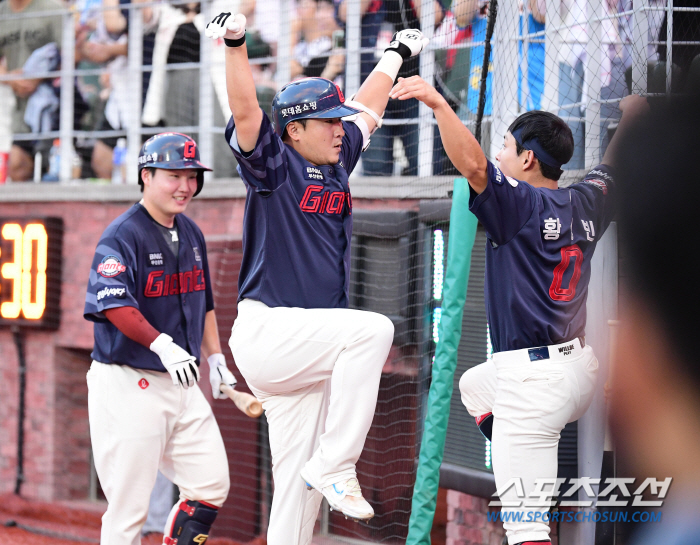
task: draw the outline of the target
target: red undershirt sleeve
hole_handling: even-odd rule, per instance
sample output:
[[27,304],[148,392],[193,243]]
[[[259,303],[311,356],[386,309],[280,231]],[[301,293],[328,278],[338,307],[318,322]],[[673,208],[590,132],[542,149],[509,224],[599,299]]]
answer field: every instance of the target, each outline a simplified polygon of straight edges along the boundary
[[139,310],[134,307],[128,306],[105,309],[103,313],[110,322],[122,333],[130,339],[150,349],[150,345],[160,334],[145,318]]

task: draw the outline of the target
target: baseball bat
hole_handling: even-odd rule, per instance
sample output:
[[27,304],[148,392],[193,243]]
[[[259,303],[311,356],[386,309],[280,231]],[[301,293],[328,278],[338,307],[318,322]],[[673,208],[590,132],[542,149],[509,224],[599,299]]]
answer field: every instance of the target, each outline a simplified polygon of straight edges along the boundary
[[241,411],[248,416],[254,418],[261,417],[263,410],[261,403],[253,396],[247,393],[238,391],[223,383],[220,386],[220,391],[228,396]]

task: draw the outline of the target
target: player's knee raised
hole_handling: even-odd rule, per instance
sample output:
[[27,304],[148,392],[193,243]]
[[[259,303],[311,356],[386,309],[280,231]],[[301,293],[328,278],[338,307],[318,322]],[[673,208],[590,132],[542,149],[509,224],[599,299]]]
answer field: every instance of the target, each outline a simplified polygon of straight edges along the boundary
[[473,376],[472,369],[468,369],[462,376],[459,381],[459,388],[463,404],[468,408],[471,400],[471,396],[473,387],[476,382]]
[[371,326],[374,337],[378,340],[384,341],[386,343],[390,346],[392,344],[394,337],[394,330],[395,330],[393,322],[385,316],[380,314],[375,314]]

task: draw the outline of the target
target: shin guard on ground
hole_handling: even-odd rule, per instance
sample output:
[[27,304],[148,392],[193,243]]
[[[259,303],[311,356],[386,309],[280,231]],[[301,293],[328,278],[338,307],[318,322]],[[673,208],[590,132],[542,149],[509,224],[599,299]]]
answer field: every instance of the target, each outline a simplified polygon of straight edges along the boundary
[[491,441],[492,436],[493,416],[492,413],[487,413],[475,418],[478,428],[487,440]]
[[180,502],[174,506],[166,524],[166,528],[163,545],[203,545],[207,540],[210,529],[218,513],[218,508],[208,503],[190,500]]

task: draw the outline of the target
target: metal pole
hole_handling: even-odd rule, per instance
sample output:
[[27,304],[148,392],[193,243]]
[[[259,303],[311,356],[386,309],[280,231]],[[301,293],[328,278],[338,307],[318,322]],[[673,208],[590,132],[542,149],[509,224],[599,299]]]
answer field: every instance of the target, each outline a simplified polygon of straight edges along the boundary
[[291,77],[291,60],[292,56],[291,45],[291,26],[289,23],[293,14],[294,6],[293,0],[280,0],[280,16],[278,17],[279,27],[279,35],[277,51],[277,69],[275,79],[278,88],[280,89],[290,81]]
[[518,42],[517,32],[519,17],[518,3],[514,1],[509,0],[498,5],[499,12],[495,20],[492,59],[493,70],[492,93],[492,118],[489,151],[486,156],[493,159],[500,149],[509,125],[517,115],[517,92]]
[[541,109],[554,113],[558,112],[559,64],[558,57],[561,47],[561,36],[558,29],[561,25],[560,2],[550,2],[546,2],[545,41],[545,77],[544,94]]
[[673,56],[672,52],[673,36],[673,0],[668,0],[667,9],[667,24],[666,53],[666,95],[670,94],[672,90],[672,74]]
[[126,113],[127,145],[126,170],[126,183],[131,184],[137,183],[138,177],[138,166],[137,161],[141,146],[142,81],[143,39],[143,18],[141,9],[129,9],[128,43],[128,72],[130,77],[129,92],[129,109]]
[[345,31],[346,45],[346,63],[345,86],[346,96],[352,96],[357,92],[361,84],[361,57],[360,53],[361,45],[361,9],[360,2],[356,1],[348,1],[345,6],[347,6]]
[[[210,73],[213,52],[210,40],[200,39],[200,48],[199,87],[199,130],[198,139],[200,158],[204,165],[214,168],[213,136],[210,128],[214,126],[214,114],[215,100]],[[201,11],[205,21],[211,20],[211,0],[202,0]],[[213,172],[204,172],[204,180],[210,180],[213,176]]]
[[520,101],[518,113],[520,113],[527,110],[527,102],[532,92],[529,86],[529,61],[528,56],[531,39],[530,36],[530,27],[529,23],[530,13],[529,3],[524,1],[524,8],[520,23],[520,31],[522,52],[522,56],[520,60],[519,67],[521,76],[520,83]]
[[61,59],[61,76],[60,87],[61,91],[60,104],[60,155],[61,159],[60,163],[59,178],[62,183],[72,179],[73,140],[74,118],[74,80],[75,50],[75,33],[72,13],[68,12],[63,16],[62,27]]
[[632,93],[639,94],[646,93],[648,88],[647,84],[648,72],[648,43],[649,39],[648,34],[649,30],[648,17],[648,0],[636,0],[640,3],[635,2],[633,17],[632,21],[633,25],[632,33],[633,37],[632,50]]
[[587,93],[585,120],[585,167],[590,168],[596,165],[600,159],[600,118],[601,106],[600,101],[601,95],[602,36],[603,26],[600,17],[605,14],[600,12],[606,9],[599,0],[587,0],[587,7],[589,38],[586,47],[586,56],[585,77],[588,82]]
[[[433,112],[424,103],[420,102],[418,114],[418,129],[419,133],[418,152],[418,176],[423,177],[428,177],[432,175],[433,153]],[[420,20],[421,30],[425,37],[431,40],[434,34],[435,6],[433,0],[421,0],[421,16]],[[433,48],[429,48],[421,53],[419,57],[419,69],[421,77],[428,83],[432,85],[434,81],[434,69],[435,57]],[[416,130],[409,126],[407,130]]]
[[24,460],[24,432],[25,410],[26,376],[26,365],[24,345],[24,336],[22,330],[17,326],[12,326],[13,339],[17,348],[19,367],[18,371],[19,377],[18,423],[17,452],[17,459],[16,480],[14,493],[19,496],[21,491],[21,486],[24,480],[23,464]]

